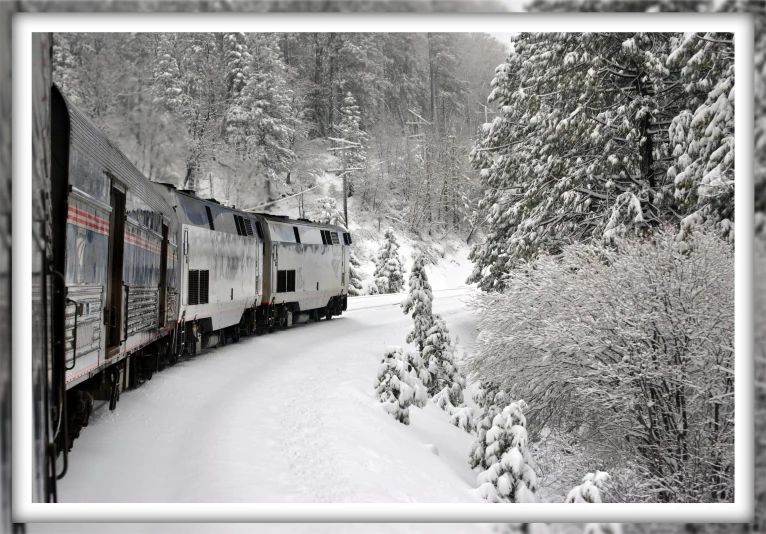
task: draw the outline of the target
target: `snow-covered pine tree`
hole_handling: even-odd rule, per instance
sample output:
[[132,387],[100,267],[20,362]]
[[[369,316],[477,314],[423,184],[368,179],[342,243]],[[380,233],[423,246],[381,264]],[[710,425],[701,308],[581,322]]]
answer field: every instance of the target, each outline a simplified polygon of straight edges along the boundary
[[374,274],[375,285],[379,293],[383,294],[398,293],[403,289],[404,285],[403,261],[398,252],[400,246],[396,238],[393,228],[389,227],[384,234],[384,240],[381,246],[376,263],[376,268]]
[[492,427],[486,434],[487,446],[484,454],[488,468],[478,475],[479,491],[483,498],[492,502],[504,502],[525,503],[536,502],[537,476],[533,467],[533,462],[527,447],[528,440],[525,417],[523,411],[527,404],[521,400],[507,406],[494,418]]
[[421,379],[422,363],[419,352],[415,350],[411,351],[405,350],[398,346],[389,346],[386,350],[378,370],[374,385],[375,391],[386,412],[390,413],[398,421],[406,425],[409,425],[409,407],[413,405],[420,408],[424,407],[427,401],[427,391]]
[[297,121],[291,109],[291,90],[287,87],[285,67],[280,58],[277,41],[269,34],[261,33],[248,34],[249,39],[247,43],[252,59],[245,72],[247,83],[241,91],[241,106],[249,121],[247,144],[249,155],[271,174],[286,172],[296,157],[292,149],[291,144]]
[[225,141],[235,147],[241,157],[247,152],[247,139],[250,134],[251,128],[250,114],[243,106],[242,91],[249,81],[249,75],[252,58],[248,48],[246,36],[242,33],[227,33],[223,35],[226,67],[226,87],[228,108],[225,114],[223,128]]
[[734,200],[734,48],[732,35],[716,33],[700,34],[690,33],[677,40],[667,61],[670,67],[681,68],[681,81],[690,99],[690,106],[674,118],[669,128],[670,143],[673,147],[674,165],[668,169],[668,178],[675,180],[675,197],[689,212],[681,222],[682,234],[688,234],[695,225],[704,224],[715,227],[733,242]]
[[363,287],[362,282],[362,274],[361,265],[357,257],[353,247],[350,247],[349,252],[349,265],[348,269],[349,277],[349,282],[348,291],[350,296],[358,296],[362,294]]
[[319,223],[345,227],[345,222],[342,211],[338,208],[336,199],[332,197],[320,197],[317,201],[317,208],[319,212],[317,219]]
[[237,32],[237,33],[223,33],[225,58],[227,73],[227,90],[228,98],[234,100],[238,95],[248,82],[246,71],[252,60],[247,44],[247,39],[244,33]]
[[476,419],[476,424],[477,440],[473,443],[469,459],[469,463],[472,468],[480,467],[482,470],[486,470],[489,466],[485,452],[488,445],[487,438],[487,433],[492,427],[494,418],[508,405],[509,401],[507,394],[496,385],[489,382],[482,382],[473,397],[474,402],[478,405],[480,412]]
[[476,266],[470,278],[484,289],[503,288],[503,276],[521,262],[535,257],[541,252],[557,253],[567,243],[605,238],[611,239],[636,227],[658,226],[663,222],[677,223],[679,214],[685,213],[674,198],[675,185],[664,175],[672,159],[669,145],[663,134],[666,125],[682,110],[689,108],[690,95],[686,93],[678,70],[666,66],[677,34],[655,33],[534,33],[517,37],[507,62],[497,68],[489,100],[500,111],[497,117],[482,128],[481,139],[470,156],[487,191],[479,209],[487,213],[489,229],[486,241],[474,247],[471,254]]
[[154,82],[153,89],[155,102],[163,109],[170,112],[176,112],[183,104],[183,86],[177,61],[175,57],[174,44],[175,34],[160,33],[157,45],[157,54],[154,66]]
[[[345,97],[340,110],[341,116],[341,120],[339,124],[335,126],[338,136],[343,139],[359,144],[362,148],[354,148],[345,150],[345,165],[347,169],[359,168],[363,168],[366,163],[367,146],[369,142],[368,135],[360,128],[361,118],[360,109],[353,95],[349,91]],[[348,195],[350,198],[353,194],[355,181],[362,175],[364,171],[355,170],[347,172]]]
[[454,359],[455,347],[450,337],[446,322],[438,315],[433,315],[431,327],[427,330],[426,339],[421,353],[428,369],[436,368],[436,375],[429,385],[429,395],[433,396],[438,394],[442,396],[446,395],[451,405],[458,408],[463,402],[463,392],[466,383],[465,379],[457,368]]
[[602,503],[601,493],[604,489],[605,484],[611,477],[607,472],[597,471],[594,473],[589,473],[583,477],[581,484],[573,488],[568,494],[565,501],[567,503]]
[[[419,351],[423,353],[429,331],[433,325],[432,304],[433,296],[431,287],[429,283],[425,269],[425,259],[421,253],[415,260],[411,269],[409,279],[409,294],[401,305],[405,314],[411,313],[414,324],[413,330],[407,336],[407,342],[416,344]],[[430,358],[424,357],[424,361],[428,362]],[[429,386],[429,396],[433,393]]]

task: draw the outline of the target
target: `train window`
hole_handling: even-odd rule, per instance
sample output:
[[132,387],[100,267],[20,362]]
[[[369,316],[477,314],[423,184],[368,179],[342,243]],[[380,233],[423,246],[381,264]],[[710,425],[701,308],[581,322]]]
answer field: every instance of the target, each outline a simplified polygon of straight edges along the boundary
[[301,242],[300,236],[299,233],[298,228],[294,226],[293,228],[295,237],[296,243],[300,244]]
[[245,230],[245,234],[248,236],[253,236],[253,232],[252,225],[250,219],[243,219],[244,223]]
[[322,241],[323,245],[327,245],[327,241],[325,232],[326,231],[322,230],[319,232],[321,233]]
[[294,270],[288,270],[287,273],[286,288],[287,292],[294,292],[295,290],[295,277],[296,271]]
[[188,304],[190,305],[207,304],[209,299],[209,270],[189,270],[188,281]]
[[233,216],[237,232],[237,234],[241,236],[246,234],[244,227],[244,222],[242,217],[238,215],[234,214],[233,215]]
[[340,244],[339,238],[337,232],[331,232],[330,234],[331,236],[333,246],[334,245]]
[[352,243],[351,237],[350,233],[343,233],[343,235],[344,243],[347,245],[351,245]]
[[209,226],[211,230],[215,230],[214,225],[213,218],[211,210],[209,206],[205,206],[205,208],[207,216]]
[[256,231],[259,238],[263,239],[264,233],[263,235],[263,230],[260,221],[255,220]]

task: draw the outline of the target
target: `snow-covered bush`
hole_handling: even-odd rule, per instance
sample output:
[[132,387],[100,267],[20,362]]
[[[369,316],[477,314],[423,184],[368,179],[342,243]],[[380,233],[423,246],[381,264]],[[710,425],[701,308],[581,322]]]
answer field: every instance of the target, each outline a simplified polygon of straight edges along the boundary
[[[413,405],[420,408],[424,407],[427,401],[427,391],[419,374],[423,365],[418,351],[406,351],[398,346],[389,346],[386,350],[378,370],[374,385],[376,394],[386,411],[395,417],[398,422],[409,425],[409,407]],[[424,378],[429,378],[427,374]]]
[[[408,296],[401,305],[405,314],[411,313],[414,324],[413,330],[408,335],[406,339],[408,343],[415,343],[427,361],[425,357],[424,348],[431,328],[433,324],[432,306],[433,294],[426,274],[424,257],[420,254],[414,261],[409,278],[409,292]],[[432,395],[433,391],[428,392]]]
[[384,234],[384,241],[380,248],[379,254],[376,263],[376,268],[374,274],[375,285],[378,292],[382,294],[397,293],[403,289],[404,285],[403,261],[398,252],[400,246],[395,236],[393,228],[389,227]]
[[611,478],[607,472],[597,471],[594,473],[589,473],[582,479],[582,483],[570,490],[566,498],[566,503],[602,503],[601,493],[604,489],[604,485]]
[[429,371],[436,373],[429,386],[429,395],[433,396],[439,392],[445,390],[449,391],[449,401],[454,406],[460,406],[463,402],[463,393],[466,383],[465,379],[458,370],[454,361],[455,347],[450,337],[445,321],[438,315],[433,315],[432,320],[432,326],[429,328],[422,353],[423,358]]
[[[681,242],[672,228],[644,240],[632,239],[618,240],[614,248],[578,244],[565,247],[559,256],[544,256],[507,276],[505,291],[480,295],[476,301],[482,335],[466,364],[472,376],[510,388],[512,396],[525,398],[533,407],[530,420],[544,422],[553,432],[573,434],[595,461],[610,470],[634,461],[641,478],[648,484],[647,494],[660,501],[685,502],[729,501],[733,496],[733,341],[734,325],[733,248],[711,231],[700,230]],[[603,446],[606,435],[612,441],[607,453]]]
[[486,433],[487,446],[484,454],[488,468],[478,475],[479,491],[483,498],[492,502],[508,502],[523,503],[536,502],[537,476],[532,465],[533,461],[527,447],[528,437],[526,428],[526,419],[523,413],[526,403],[522,399],[505,407],[501,413],[495,416],[492,426]]
[[336,199],[331,197],[321,197],[316,200],[319,213],[317,221],[323,224],[333,225],[345,227],[345,220],[341,211],[338,207]]
[[472,468],[480,467],[483,470],[487,469],[489,465],[485,456],[485,451],[488,445],[487,438],[487,433],[492,427],[494,419],[509,403],[509,399],[505,392],[501,390],[491,381],[486,381],[481,383],[479,388],[474,394],[473,399],[480,409],[480,413],[476,420],[475,427],[477,435],[477,440],[473,443],[469,458],[469,463]]

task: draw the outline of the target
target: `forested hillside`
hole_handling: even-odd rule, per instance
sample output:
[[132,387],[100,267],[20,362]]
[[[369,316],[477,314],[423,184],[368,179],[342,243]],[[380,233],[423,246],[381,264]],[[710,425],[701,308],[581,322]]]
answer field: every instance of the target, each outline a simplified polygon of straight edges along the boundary
[[465,238],[476,223],[476,204],[480,196],[467,157],[479,126],[492,112],[484,107],[495,67],[505,59],[508,47],[487,34],[316,33],[276,34],[156,34],[59,34],[55,35],[54,79],[66,96],[83,108],[151,180],[173,184],[245,209],[313,187],[325,172],[343,163],[340,151],[329,161],[326,152],[344,138],[361,146],[345,152],[348,174],[348,194],[363,218],[426,234],[460,229]]

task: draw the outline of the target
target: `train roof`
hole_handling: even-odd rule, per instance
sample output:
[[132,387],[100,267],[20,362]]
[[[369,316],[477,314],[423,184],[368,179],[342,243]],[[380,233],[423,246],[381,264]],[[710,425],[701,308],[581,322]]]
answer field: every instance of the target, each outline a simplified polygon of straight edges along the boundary
[[257,216],[267,221],[272,221],[287,224],[302,226],[314,227],[326,229],[331,229],[342,232],[349,232],[344,226],[326,224],[304,218],[292,219],[287,216],[264,213],[253,213],[243,212],[252,215]]

